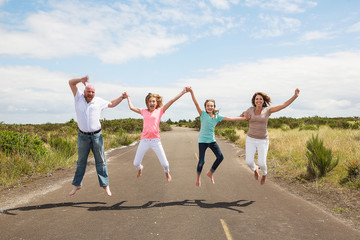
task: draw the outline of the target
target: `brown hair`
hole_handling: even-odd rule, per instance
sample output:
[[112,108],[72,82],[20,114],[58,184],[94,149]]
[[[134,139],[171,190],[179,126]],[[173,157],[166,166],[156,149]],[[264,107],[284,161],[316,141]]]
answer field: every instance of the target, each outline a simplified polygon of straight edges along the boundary
[[220,112],[219,111],[215,109],[216,107],[215,100],[213,99],[207,99],[204,104],[205,110],[206,112],[206,104],[209,102],[213,102],[214,103],[214,109],[213,114],[218,113],[216,112]]
[[262,92],[257,92],[253,95],[252,100],[252,102],[251,100],[253,106],[256,107],[255,103],[255,99],[257,95],[263,96],[262,97],[264,101],[263,106],[264,107],[268,107],[266,106],[270,105],[271,101],[271,98],[266,94]]
[[156,109],[157,108],[158,108],[163,106],[162,102],[162,98],[159,94],[149,93],[148,94],[145,99],[145,102],[148,109],[149,109],[148,102],[150,98],[155,98],[157,103]]

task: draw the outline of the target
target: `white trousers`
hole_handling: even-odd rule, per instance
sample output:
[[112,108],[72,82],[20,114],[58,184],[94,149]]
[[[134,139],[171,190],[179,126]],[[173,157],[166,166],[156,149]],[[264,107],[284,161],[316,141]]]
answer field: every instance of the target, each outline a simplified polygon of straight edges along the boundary
[[252,171],[256,170],[255,158],[256,150],[258,153],[258,166],[259,166],[261,170],[263,175],[267,175],[267,168],[266,161],[269,145],[269,140],[267,139],[257,139],[247,136],[246,143],[246,162]]
[[141,170],[143,167],[141,164],[144,156],[145,154],[149,149],[150,148],[154,151],[158,158],[163,168],[164,168],[164,172],[169,172],[169,164],[162,146],[160,139],[156,138],[154,139],[144,139],[140,140],[139,146],[138,146],[134,161],[133,163],[137,170]]

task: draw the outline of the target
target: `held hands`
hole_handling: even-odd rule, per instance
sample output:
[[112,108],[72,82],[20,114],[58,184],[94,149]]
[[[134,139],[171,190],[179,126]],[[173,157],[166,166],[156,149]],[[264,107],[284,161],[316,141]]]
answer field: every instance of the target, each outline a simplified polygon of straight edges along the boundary
[[185,88],[184,86],[183,92],[186,93],[190,91],[191,91],[191,87],[190,86],[186,86]]
[[248,112],[244,112],[244,114],[243,114],[245,119],[248,120],[252,119],[251,118],[251,116]]
[[123,99],[126,99],[130,96],[126,93],[128,92],[124,92],[122,95]]
[[188,86],[184,88],[185,93],[193,91],[191,90],[193,89],[189,86]]

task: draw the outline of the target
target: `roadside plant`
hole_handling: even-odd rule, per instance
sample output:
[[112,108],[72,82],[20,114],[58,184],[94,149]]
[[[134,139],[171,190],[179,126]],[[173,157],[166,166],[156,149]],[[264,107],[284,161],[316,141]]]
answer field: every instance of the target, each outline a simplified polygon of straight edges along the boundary
[[233,142],[237,141],[240,137],[237,135],[235,130],[234,129],[226,128],[228,129],[224,129],[221,134],[221,135],[225,137],[232,142]]
[[355,179],[360,177],[360,162],[356,161],[352,161],[347,164],[346,163],[346,168],[348,175],[348,179]]
[[312,138],[307,141],[306,144],[307,151],[306,156],[308,160],[307,165],[307,171],[310,176],[314,178],[320,178],[325,176],[329,172],[337,166],[340,158],[333,159],[332,150],[325,147],[322,140],[317,136],[312,135]]

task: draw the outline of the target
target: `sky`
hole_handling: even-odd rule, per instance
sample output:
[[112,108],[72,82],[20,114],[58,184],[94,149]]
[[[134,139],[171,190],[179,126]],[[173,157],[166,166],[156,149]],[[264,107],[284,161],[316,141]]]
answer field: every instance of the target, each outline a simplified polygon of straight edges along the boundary
[[[172,99],[186,86],[191,86],[200,105],[207,99],[214,99],[221,115],[230,117],[237,116],[251,106],[251,99],[254,93],[260,91],[270,95],[273,106],[281,104],[293,96],[296,88],[300,88],[300,96],[289,106],[271,117],[347,117],[360,116],[360,1],[356,0],[159,0],[112,0],[0,0],[0,122],[8,124],[22,124],[63,123],[76,118],[73,96],[68,84],[69,79],[87,76],[96,89],[96,96],[111,101],[127,91],[135,107],[146,108],[145,97],[149,92],[161,94],[164,104]],[[199,116],[188,92],[172,105],[161,120],[193,120]],[[104,110],[101,116],[105,119],[142,118],[130,110],[125,100],[115,108]],[[78,84],[80,91],[84,90],[83,84]]]

